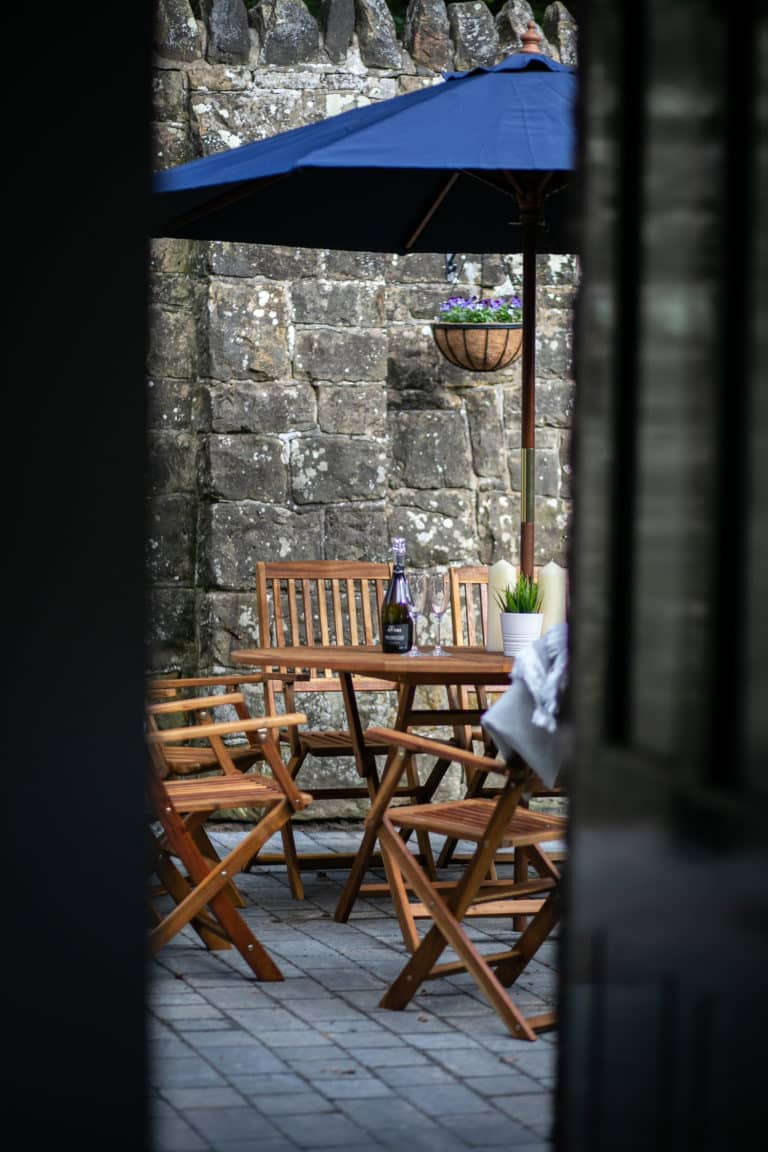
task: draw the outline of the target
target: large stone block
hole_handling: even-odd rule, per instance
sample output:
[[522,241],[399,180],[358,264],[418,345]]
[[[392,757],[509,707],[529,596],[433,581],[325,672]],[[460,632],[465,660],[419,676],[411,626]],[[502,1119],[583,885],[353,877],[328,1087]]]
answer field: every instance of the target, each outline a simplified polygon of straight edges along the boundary
[[344,282],[333,280],[303,280],[294,285],[291,292],[294,323],[299,324],[312,324],[365,327],[381,324],[384,319],[384,286],[363,282]]
[[572,453],[572,434],[570,430],[560,432],[558,446],[558,455],[560,466],[560,484],[559,495],[564,500],[572,501],[572,478],[573,474]]
[[[519,493],[506,494],[492,491],[480,494],[478,501],[478,524],[480,543],[481,563],[491,563],[501,558],[518,565],[520,553],[520,506]],[[567,554],[572,508],[570,503],[537,494],[534,499],[534,564],[539,565],[553,559],[563,566],[567,566]]]
[[197,389],[189,381],[173,379],[165,379],[161,377],[148,379],[147,408],[147,430],[184,432],[196,429],[198,421],[198,405],[196,399]]
[[468,391],[465,400],[472,450],[472,458],[474,471],[478,476],[499,478],[504,475],[506,471],[504,432],[502,417],[502,399],[496,386],[477,386]]
[[499,38],[490,9],[484,0],[470,0],[472,1],[448,4],[448,14],[451,36],[454,46],[454,65],[457,70],[467,70],[478,65],[493,66],[501,57]]
[[402,535],[407,540],[409,563],[415,567],[425,567],[437,564],[447,564],[472,555],[476,551],[477,530],[474,493],[467,491],[429,491],[404,489],[393,493],[391,497],[387,536]]
[[228,92],[243,92],[251,89],[256,82],[251,69],[247,66],[233,65],[222,67],[203,61],[195,63],[194,68],[187,70],[185,78],[191,98],[196,100],[209,94]]
[[[535,392],[535,409],[537,426],[546,425],[561,427],[569,427],[572,421],[575,396],[575,387],[572,381],[567,379],[537,377]],[[504,389],[504,428],[513,435],[521,425],[521,391],[519,386]]]
[[[431,253],[413,253],[408,255],[395,255],[392,259],[392,267],[390,279],[395,283],[399,282],[403,283],[445,281],[445,256]],[[450,291],[445,295],[451,295]]]
[[224,64],[241,64],[247,62],[250,51],[250,38],[248,30],[248,15],[244,0],[200,0],[201,13],[205,21],[208,33],[206,56],[210,62]]
[[200,516],[200,543],[199,568],[201,585],[210,589],[242,590],[254,588],[256,559],[312,559],[322,555],[322,510],[312,509],[295,512],[285,507],[252,501],[237,503],[224,502],[202,505]]
[[342,505],[335,505],[328,508],[325,514],[325,559],[356,559],[377,562],[388,562],[391,558],[388,552],[390,542],[388,532],[386,504],[382,502]]
[[314,388],[307,382],[268,381],[263,383],[255,382],[237,382],[225,385],[211,384],[203,388],[203,411],[206,426],[213,431],[222,433],[235,432],[285,433],[313,428],[317,422],[317,406]]
[[570,377],[572,373],[572,334],[568,322],[562,323],[550,312],[542,316],[541,323],[537,323],[536,340],[536,360],[537,376],[550,377]]
[[196,317],[201,314],[205,298],[205,280],[197,275],[196,265],[187,272],[155,275],[150,279],[149,294],[150,305],[164,308]]
[[196,493],[196,479],[197,437],[190,432],[164,431],[149,431],[146,438],[147,448],[147,465],[149,490],[154,495],[161,493]]
[[413,488],[469,488],[472,484],[472,464],[468,430],[465,418],[460,411],[394,412],[390,418],[393,463],[392,478],[395,485]]
[[202,53],[202,41],[197,23],[189,0],[157,0],[154,16],[153,31],[153,48],[164,59],[190,62],[200,57]]
[[237,243],[217,242],[210,245],[209,254],[209,265],[211,274],[230,277],[262,277],[272,280],[293,280],[317,276],[319,256],[317,250]]
[[[534,19],[532,7],[526,0],[508,0],[494,17],[501,52],[505,55],[522,48],[522,37],[527,31],[529,22]],[[535,29],[541,38],[539,51],[558,60],[560,55],[557,46],[546,39],[541,25],[534,20]]]
[[[260,643],[254,574],[254,588],[243,592],[211,591],[201,596],[199,608],[199,634],[201,667],[233,669],[229,654],[233,649],[251,647]],[[261,688],[257,690],[260,707],[263,701],[263,692]]]
[[262,0],[248,11],[249,25],[257,30],[261,47],[259,58],[262,63],[268,65],[290,65],[317,58],[320,39],[318,23],[301,0]]
[[291,441],[291,489],[293,497],[298,504],[334,503],[341,501],[382,499],[387,493],[387,456],[382,444],[373,440],[340,436],[318,435],[300,437]]
[[425,325],[438,317],[441,303],[451,294],[441,285],[433,283],[413,282],[415,283],[388,285],[386,295],[386,320],[390,323],[408,323],[412,324],[416,321],[423,321]]
[[198,668],[197,629],[196,625],[197,613],[196,597],[193,589],[181,587],[164,587],[155,585],[148,590],[147,601],[147,646],[148,671],[167,674],[196,675]]
[[355,29],[357,36],[361,59],[366,66],[377,68],[397,68],[403,65],[403,54],[399,45],[394,20],[384,0],[356,0],[356,14]]
[[384,277],[391,265],[392,257],[383,253],[354,252],[331,249],[325,249],[319,251],[321,274],[328,279],[355,279],[359,281],[373,280]]
[[344,59],[353,39],[355,19],[355,0],[320,0],[319,13],[319,23],[322,34],[325,51],[332,62],[339,63]]
[[262,380],[280,378],[289,374],[290,366],[285,288],[246,281],[213,279],[210,284],[208,302],[209,375],[219,381],[246,379]]
[[321,431],[333,434],[360,435],[382,438],[387,434],[387,410],[386,393],[384,384],[363,384],[317,385],[318,423]]
[[444,0],[410,0],[406,12],[404,24],[403,39],[404,46],[416,63],[435,72],[440,72],[450,68],[452,60],[452,50],[447,12]]
[[226,435],[215,434],[204,437],[199,459],[199,482],[202,495],[210,498],[235,501],[248,500],[275,503],[285,501],[288,489],[287,448],[278,438],[249,434]]
[[389,350],[387,366],[387,383],[390,390],[389,401],[392,408],[423,409],[441,408],[450,404],[450,398],[443,386],[440,363],[442,359],[432,339],[429,329],[424,330],[422,326],[406,325],[388,332]]
[[149,268],[153,279],[161,278],[161,274],[177,275],[188,278],[203,274],[204,266],[202,252],[204,245],[198,242],[168,238],[152,238],[149,243],[148,253],[149,259]]
[[578,62],[578,29],[573,17],[565,5],[560,0],[547,4],[543,18],[543,32],[548,42],[556,46],[559,60],[563,63],[576,66]]
[[158,70],[154,72],[152,80],[152,106],[154,118],[159,122],[174,121],[179,125],[184,126],[186,119],[186,97],[182,71],[172,70]]
[[480,561],[488,565],[502,558],[516,565],[519,561],[520,507],[519,492],[504,492],[489,490],[478,493],[477,504],[477,519]]
[[295,343],[294,364],[296,373],[304,373],[312,380],[345,381],[384,379],[386,375],[387,358],[387,335],[379,330],[352,330],[340,332],[330,329],[297,330]]
[[193,93],[190,99],[190,124],[201,154],[206,155],[275,135],[282,131],[322,119],[325,111],[324,106],[313,93],[271,88],[267,91],[252,86],[246,91]]
[[195,317],[187,311],[181,311],[159,306],[149,306],[147,369],[150,375],[189,379],[196,374],[198,365],[197,336]]
[[189,494],[156,494],[149,503],[147,522],[146,555],[147,577],[150,583],[160,585],[169,584],[180,587],[191,586],[194,582],[197,515],[197,506],[195,497]]

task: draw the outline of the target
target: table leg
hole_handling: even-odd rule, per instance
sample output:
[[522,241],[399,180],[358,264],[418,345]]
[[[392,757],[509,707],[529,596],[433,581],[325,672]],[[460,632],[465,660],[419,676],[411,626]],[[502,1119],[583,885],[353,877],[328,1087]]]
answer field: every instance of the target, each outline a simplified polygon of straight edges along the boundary
[[[404,770],[403,759],[394,748],[389,754],[381,781],[378,785],[371,808],[366,818],[364,834],[348,878],[337,904],[334,917],[337,922],[346,922],[359,892],[375,846],[382,813],[386,810]],[[412,707],[415,691],[414,685],[404,685],[400,690],[395,728],[402,731]],[[358,727],[358,737],[361,749],[363,745],[362,731],[350,676],[345,695],[345,703],[349,697],[347,712],[351,724],[354,714]],[[361,755],[360,763],[366,764],[366,759]],[[376,771],[374,762],[374,777]]]
[[339,672],[339,679],[347,717],[347,722],[359,775],[369,782],[369,790],[373,795],[378,789],[379,780],[375,758],[366,745],[355,694],[352,674],[347,672]]

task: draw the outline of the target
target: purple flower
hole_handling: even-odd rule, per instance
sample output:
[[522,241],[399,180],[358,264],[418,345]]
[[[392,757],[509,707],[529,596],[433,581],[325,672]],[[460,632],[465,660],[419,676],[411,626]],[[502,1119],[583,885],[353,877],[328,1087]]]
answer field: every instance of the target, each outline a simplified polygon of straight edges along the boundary
[[479,298],[474,294],[468,297],[454,296],[440,305],[440,319],[444,322],[481,324],[482,323],[522,323],[522,300],[519,295]]

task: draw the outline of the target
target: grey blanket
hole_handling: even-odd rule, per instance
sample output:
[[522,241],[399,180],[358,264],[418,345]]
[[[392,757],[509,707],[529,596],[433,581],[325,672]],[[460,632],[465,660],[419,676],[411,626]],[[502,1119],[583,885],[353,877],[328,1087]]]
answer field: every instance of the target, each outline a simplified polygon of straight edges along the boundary
[[526,761],[547,788],[554,787],[564,761],[566,746],[558,721],[560,709],[568,676],[568,624],[562,623],[552,627],[538,640],[516,655],[509,688],[482,716],[481,725],[494,741],[501,755],[508,760],[515,751]]

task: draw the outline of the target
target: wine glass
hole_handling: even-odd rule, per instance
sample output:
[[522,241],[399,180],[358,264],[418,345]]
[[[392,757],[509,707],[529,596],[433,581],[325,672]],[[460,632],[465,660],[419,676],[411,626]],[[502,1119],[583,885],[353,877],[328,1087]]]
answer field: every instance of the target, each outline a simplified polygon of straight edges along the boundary
[[429,601],[431,614],[436,618],[436,638],[432,655],[441,656],[448,654],[441,644],[441,626],[442,618],[449,605],[449,590],[447,573],[443,571],[432,573],[430,580]]
[[410,595],[409,613],[413,624],[412,644],[406,655],[415,656],[424,654],[417,644],[417,631],[418,617],[426,615],[426,609],[428,585],[428,577],[425,572],[410,573],[408,578]]

